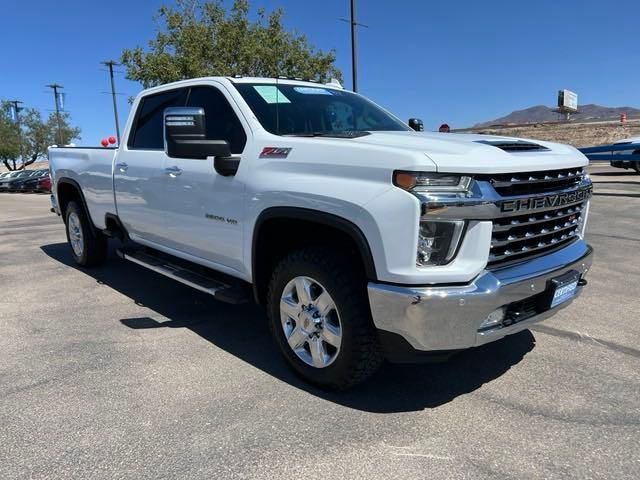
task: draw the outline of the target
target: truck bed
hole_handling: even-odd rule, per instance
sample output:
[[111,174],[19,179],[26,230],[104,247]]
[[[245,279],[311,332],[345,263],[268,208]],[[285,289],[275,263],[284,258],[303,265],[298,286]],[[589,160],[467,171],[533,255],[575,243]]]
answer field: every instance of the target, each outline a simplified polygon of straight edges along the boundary
[[70,147],[49,147],[49,162],[52,180],[52,191],[56,191],[58,179],[63,178],[77,182],[83,192],[93,224],[98,228],[105,228],[105,214],[109,212],[114,213],[116,209],[113,188],[113,178],[112,173],[114,156],[118,150],[114,148]]

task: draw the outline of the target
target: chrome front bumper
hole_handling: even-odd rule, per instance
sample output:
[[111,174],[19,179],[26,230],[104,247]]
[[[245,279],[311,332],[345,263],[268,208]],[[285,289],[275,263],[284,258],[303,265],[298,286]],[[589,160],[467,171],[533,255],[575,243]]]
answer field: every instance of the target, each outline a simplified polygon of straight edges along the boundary
[[[371,310],[375,326],[380,330],[401,336],[412,348],[422,352],[461,349],[480,345],[494,341],[527,328],[532,324],[547,318],[571,302],[566,302],[557,307],[543,311],[516,323],[495,326],[489,329],[480,329],[481,325],[493,311],[547,291],[550,280],[572,270],[578,271],[583,279],[592,264],[592,250],[582,239],[560,250],[513,266],[491,271],[486,270],[468,285],[416,287],[369,283],[368,290]],[[581,293],[583,287],[579,286],[575,298]]]

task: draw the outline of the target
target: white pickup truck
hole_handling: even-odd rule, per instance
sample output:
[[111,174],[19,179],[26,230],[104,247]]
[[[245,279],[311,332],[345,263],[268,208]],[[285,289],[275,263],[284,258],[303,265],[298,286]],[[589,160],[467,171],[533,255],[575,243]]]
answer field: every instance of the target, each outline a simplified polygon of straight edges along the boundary
[[270,327],[279,349],[293,369],[309,381],[327,388],[344,389],[370,376],[385,358],[400,362],[439,358],[519,332],[569,304],[583,289],[593,250],[583,241],[592,185],[584,169],[588,160],[573,147],[546,142],[477,135],[427,133],[413,130],[376,104],[335,84],[322,84],[284,79],[211,77],[183,81],[142,91],[136,98],[119,149],[50,148],[53,208],[63,218],[74,259],[82,266],[96,265],[106,259],[107,238],[122,239],[121,257],[229,302],[255,301],[266,306]]

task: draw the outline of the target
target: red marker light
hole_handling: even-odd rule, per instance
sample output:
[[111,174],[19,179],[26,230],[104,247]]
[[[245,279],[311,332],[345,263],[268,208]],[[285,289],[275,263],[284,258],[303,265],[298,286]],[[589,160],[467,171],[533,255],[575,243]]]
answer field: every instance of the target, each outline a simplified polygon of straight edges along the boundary
[[116,143],[116,138],[113,136],[109,136],[108,139],[108,143],[113,145],[114,144]]
[[101,145],[104,147],[107,147],[109,144],[108,140],[105,138],[104,137],[101,141]]

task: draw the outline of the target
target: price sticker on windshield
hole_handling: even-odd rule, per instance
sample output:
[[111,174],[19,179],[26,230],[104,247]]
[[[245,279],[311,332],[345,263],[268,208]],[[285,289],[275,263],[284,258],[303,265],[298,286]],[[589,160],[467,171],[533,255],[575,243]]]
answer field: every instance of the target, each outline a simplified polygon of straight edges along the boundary
[[334,94],[330,90],[322,88],[314,87],[293,87],[294,91],[301,94],[310,95],[327,95],[331,96]]
[[255,85],[253,87],[263,100],[269,104],[280,104],[291,103],[290,101],[284,94],[280,89],[273,85]]

